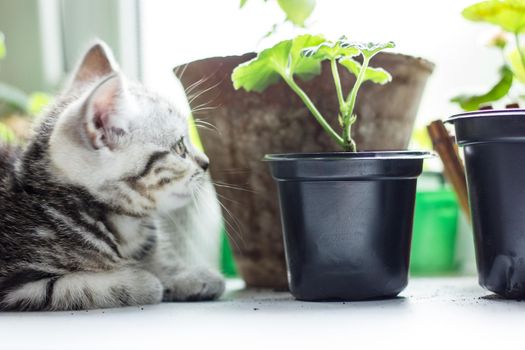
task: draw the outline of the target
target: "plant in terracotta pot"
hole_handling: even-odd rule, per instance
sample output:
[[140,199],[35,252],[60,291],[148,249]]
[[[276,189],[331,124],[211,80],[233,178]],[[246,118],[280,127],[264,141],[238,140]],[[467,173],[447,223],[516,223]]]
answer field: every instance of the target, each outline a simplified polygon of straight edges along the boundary
[[[247,286],[287,289],[288,283],[279,209],[276,198],[277,192],[265,163],[259,161],[266,153],[307,152],[328,152],[334,150],[336,145],[331,137],[327,136],[322,126],[315,120],[297,94],[290,92],[290,88],[284,80],[279,78],[276,83],[259,93],[248,92],[243,89],[234,89],[231,79],[232,71],[240,64],[255,58],[255,52],[238,56],[210,57],[180,65],[174,70],[188,94],[195,118],[214,125],[216,130],[199,129],[203,145],[212,160],[210,168],[211,176],[217,184],[216,190],[223,200],[225,220],[231,222],[227,226],[237,269]],[[382,67],[390,73],[392,81],[386,85],[366,83],[361,87],[354,109],[355,114],[367,116],[355,121],[351,128],[352,138],[361,150],[405,149],[408,145],[419,105],[427,81],[434,67],[431,62],[417,57],[383,51],[373,57],[374,65]],[[315,65],[321,71],[309,80],[300,82],[301,88],[323,115],[332,116],[326,120],[335,131],[339,126],[337,119],[339,110],[329,59]],[[357,79],[346,67],[338,65],[342,91],[349,91]]]
[[[231,75],[235,88],[250,91],[261,91],[282,79],[307,107],[311,114],[342,152],[270,154],[265,157],[278,186],[290,290],[296,298],[306,300],[321,300],[332,299],[355,300],[396,296],[407,285],[412,224],[417,176],[421,173],[423,159],[430,154],[426,152],[398,151],[358,152],[358,147],[352,137],[352,127],[358,118],[355,108],[359,90],[366,81],[383,84],[391,80],[390,74],[383,69],[369,66],[372,60],[381,50],[394,47],[392,42],[381,44],[352,42],[343,37],[335,42],[327,40],[321,36],[304,35],[283,41],[236,68]],[[329,61],[338,104],[337,115],[330,116],[337,119],[341,132],[336,132],[295,79],[308,79],[320,73],[321,61]],[[340,64],[357,78],[350,91],[344,91],[338,68]]]

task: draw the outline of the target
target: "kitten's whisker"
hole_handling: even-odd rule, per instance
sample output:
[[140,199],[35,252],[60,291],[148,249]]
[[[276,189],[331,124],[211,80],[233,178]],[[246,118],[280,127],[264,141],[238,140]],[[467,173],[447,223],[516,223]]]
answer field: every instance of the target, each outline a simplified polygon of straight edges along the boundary
[[[222,195],[216,192],[218,198],[217,199],[219,204],[223,210],[224,215],[223,216],[224,221],[229,225],[232,230],[232,234],[235,234],[240,240],[242,245],[245,246],[246,244],[243,237],[242,232],[242,226],[239,221],[228,208],[224,205],[220,199],[221,198],[226,199],[231,201],[233,200],[229,199]],[[238,248],[239,248],[236,241],[235,241],[233,236],[229,236],[236,244]],[[235,225],[229,222],[227,215],[232,220]]]
[[194,99],[193,99],[189,102],[191,110],[194,111],[198,110],[205,107],[210,107],[217,108],[221,107],[221,104],[215,105],[217,106],[212,106],[212,103],[214,103],[218,97],[219,96],[215,96],[208,101],[206,102],[204,102],[196,106],[191,106],[191,103],[192,105]]
[[213,129],[206,126],[196,124],[196,126],[197,128],[211,131],[215,132],[217,130],[213,130]]
[[202,121],[210,123],[210,121],[208,121],[212,118],[208,117],[200,117],[196,119],[200,120],[198,121]]
[[195,121],[195,125],[198,127],[201,127],[208,130],[213,130],[219,134],[221,137],[222,135],[222,134],[216,126],[210,123],[200,120],[196,119]]
[[207,126],[216,130],[218,130],[216,126],[210,123],[202,121],[197,119],[196,121],[195,119],[195,124],[205,126]]
[[209,127],[202,125],[196,124],[196,126],[197,128],[207,130],[211,132],[215,132],[220,136],[222,136],[222,134],[218,131]]
[[229,198],[225,196],[218,193],[216,193],[219,198],[223,199],[236,204],[241,205],[241,203],[240,202]]
[[[219,66],[216,70],[207,76],[200,79],[201,82],[196,85],[198,86],[207,81],[216,75],[220,68]],[[195,87],[195,82],[189,86],[187,91],[185,88],[185,90],[188,96]],[[224,79],[224,78],[220,80],[223,81]],[[191,90],[190,88],[191,86]]]
[[196,118],[196,122],[205,124],[210,126],[216,128],[216,126],[210,122],[209,122],[206,120],[202,118]]
[[184,89],[187,96],[191,94],[192,93],[194,89],[198,88],[198,87],[206,82],[211,76],[207,76],[209,77],[203,77],[195,82],[194,82]]
[[[224,231],[231,241],[236,247],[239,251],[241,250],[236,238],[232,235],[228,229],[230,226],[231,231],[236,234],[241,241],[243,245],[246,245],[240,232],[240,228],[236,228],[233,224],[231,224],[225,216],[221,215],[225,226]],[[202,184],[195,189],[197,196],[204,191],[204,185]],[[201,202],[206,206],[208,210],[212,211],[212,210],[207,202]],[[222,207],[222,204],[217,197],[217,203]],[[198,200],[195,198],[194,196],[194,200]],[[231,216],[231,213],[227,214]],[[222,208],[223,209],[227,210],[228,209]]]
[[[180,80],[182,80],[183,77],[189,64],[190,63],[187,63],[181,66],[176,67],[176,68],[174,72],[175,76]],[[182,73],[181,71],[179,75],[179,72],[182,68]]]
[[174,68],[173,71],[174,75],[178,78],[179,78],[178,73],[180,69],[180,66],[178,66]]
[[222,82],[223,80],[221,79],[220,81],[209,87],[205,89],[200,91],[191,97],[189,101],[190,104],[196,100],[197,98],[210,91],[214,89],[219,86]]
[[[238,240],[240,240],[242,245],[245,246],[245,242],[241,233],[241,229],[239,223],[230,211],[222,204],[217,197],[217,202],[221,208],[223,213],[222,218],[225,226],[224,230],[226,234],[240,252],[240,246]],[[203,186],[201,186],[199,191],[203,191]],[[230,221],[226,215],[228,215],[234,224]],[[209,204],[205,204],[209,209],[211,208],[207,205]]]
[[230,174],[241,174],[248,173],[249,171],[249,169],[243,168],[229,168],[231,169],[227,169],[215,170],[218,172]]
[[181,68],[181,66],[178,66],[174,68],[173,71],[174,75],[178,78],[179,78],[179,74],[178,74]]
[[192,115],[196,116],[207,111],[214,110],[215,110],[221,106],[212,106],[210,107],[206,107],[197,109],[193,109],[192,111]]
[[207,110],[214,110],[220,108],[218,107],[222,107],[219,105],[213,106],[205,105],[201,105],[203,106],[198,106],[194,108],[192,108],[192,112],[199,112]]
[[[215,180],[214,182],[218,183],[219,184],[233,186],[241,188],[244,188],[239,184],[235,183],[234,185],[234,183],[230,183],[220,180]],[[245,187],[245,189],[249,189],[247,188]]]
[[[213,77],[214,77],[218,70],[218,68],[216,71],[212,73],[207,76],[203,77],[197,81],[189,85],[187,89],[185,89],[186,95],[191,99],[190,95],[199,87],[205,83]],[[224,78],[216,84],[216,85],[220,84],[224,79]]]
[[202,84],[203,80],[204,79],[200,79],[195,82],[184,88],[184,91],[187,97],[190,94],[194,87],[199,85]]
[[[244,240],[243,240],[242,236],[237,233],[235,234],[239,237],[237,239],[227,228],[225,225],[224,230],[225,233],[229,239],[229,241],[233,243],[235,246],[237,250],[242,252],[241,246],[238,241],[239,240],[240,240],[242,245],[245,246]],[[228,222],[223,215],[223,219],[224,223],[230,226],[232,225],[228,223]]]
[[196,106],[190,106],[191,111],[194,116],[204,111],[209,110],[214,110],[221,107],[221,104],[213,105],[212,104],[217,99],[215,98],[214,98],[209,101],[200,104]]
[[[232,234],[233,232],[240,240],[242,245],[245,246],[245,242],[241,233],[242,231],[240,223],[238,220],[228,208],[218,199],[218,203],[222,208],[224,213],[228,215],[235,225],[229,222],[228,218],[227,217],[223,215],[223,218],[225,222],[229,225],[232,230]],[[236,247],[239,248],[239,246]]]
[[240,187],[236,185],[218,182],[217,181],[213,181],[213,184],[219,187],[235,190],[243,191],[255,194],[259,193],[258,192],[252,189],[251,189]]

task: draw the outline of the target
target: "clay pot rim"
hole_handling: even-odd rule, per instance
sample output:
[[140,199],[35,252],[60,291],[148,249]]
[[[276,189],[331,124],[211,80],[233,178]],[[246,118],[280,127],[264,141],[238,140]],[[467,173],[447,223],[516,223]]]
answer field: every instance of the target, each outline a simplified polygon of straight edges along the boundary
[[418,66],[425,70],[426,70],[430,73],[432,73],[435,67],[434,63],[426,59],[419,56],[414,56],[406,54],[395,52],[382,52],[379,54],[386,56],[390,56],[402,59],[409,61],[413,61],[414,63],[418,64]]
[[[415,64],[422,69],[432,73],[435,67],[434,63],[424,58],[396,52],[381,52],[380,55],[385,56],[390,56],[390,58],[411,61]],[[247,57],[246,61],[240,62],[243,63],[251,59],[258,54],[255,52],[249,52],[237,55],[217,56],[209,57],[188,62],[175,66],[173,70],[175,72],[179,67],[183,67],[190,64],[194,64],[205,61],[232,58],[238,58]]]

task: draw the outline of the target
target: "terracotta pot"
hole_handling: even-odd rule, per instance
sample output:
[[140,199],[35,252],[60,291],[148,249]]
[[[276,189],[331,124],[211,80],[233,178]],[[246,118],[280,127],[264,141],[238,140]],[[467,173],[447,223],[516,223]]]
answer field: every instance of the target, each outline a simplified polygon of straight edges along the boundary
[[[200,132],[205,149],[211,160],[211,173],[224,206],[231,245],[239,272],[248,286],[284,289],[287,285],[286,269],[276,188],[266,164],[261,161],[266,153],[326,152],[339,150],[337,146],[322,129],[299,99],[283,81],[272,86],[262,93],[248,93],[242,90],[234,90],[230,78],[232,70],[239,64],[254,57],[252,53],[241,56],[219,57],[197,61],[178,67],[174,70],[189,95],[195,118],[213,124],[217,130],[201,129]],[[358,119],[353,128],[353,134],[359,150],[401,150],[407,147],[422,94],[427,80],[433,69],[433,64],[425,60],[399,54],[381,53],[373,59],[373,66],[383,67],[393,75],[393,82],[383,86],[368,82],[363,85],[359,93],[356,109]],[[336,120],[338,105],[328,61],[324,63],[321,75],[307,82],[298,81],[318,108],[330,121],[335,129],[340,130]],[[341,67],[344,93],[348,92],[356,78]],[[242,188],[235,189],[229,185]]]

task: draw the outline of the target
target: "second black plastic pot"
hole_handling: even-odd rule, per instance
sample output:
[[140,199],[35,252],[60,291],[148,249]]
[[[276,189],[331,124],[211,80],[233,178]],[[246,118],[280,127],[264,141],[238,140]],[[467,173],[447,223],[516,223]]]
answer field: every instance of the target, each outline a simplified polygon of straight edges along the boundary
[[297,298],[303,300],[357,300],[394,297],[407,286],[415,194],[417,177],[421,173],[423,160],[429,152],[392,152],[332,153],[267,155],[265,159],[270,163],[271,171],[278,186],[290,291]]
[[457,142],[464,150],[467,180],[474,235],[479,282],[481,286],[506,298],[525,299],[525,109],[509,109],[507,110],[490,110],[465,113],[451,117],[448,121],[454,124]]

